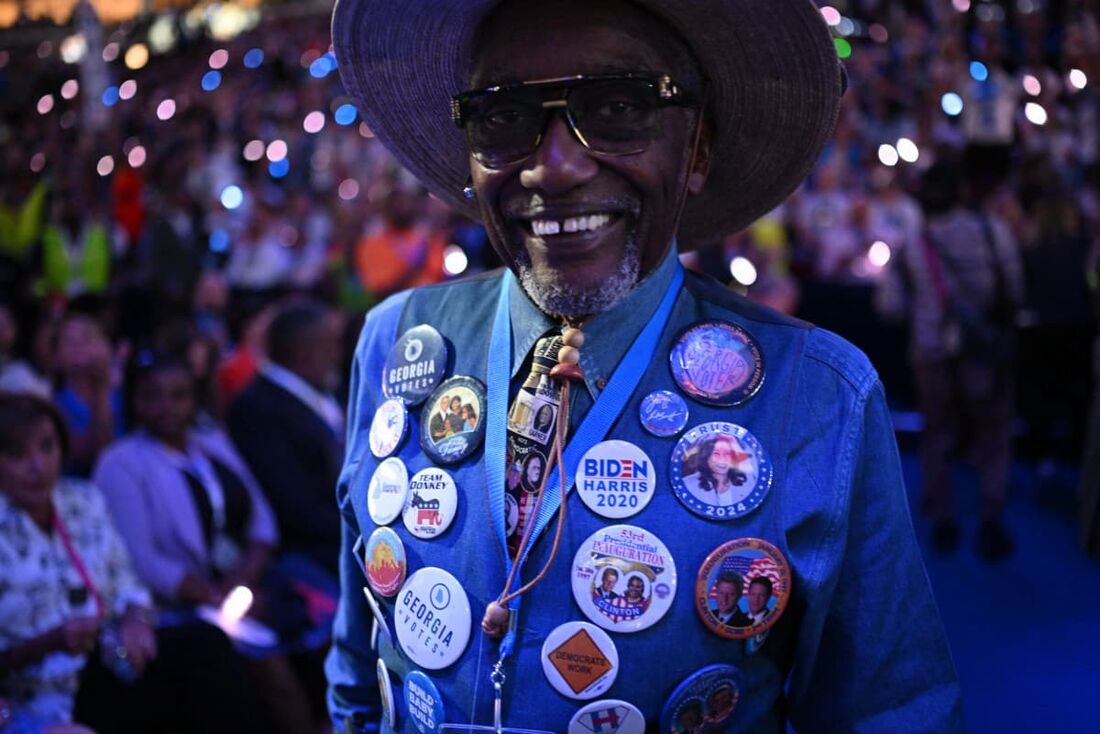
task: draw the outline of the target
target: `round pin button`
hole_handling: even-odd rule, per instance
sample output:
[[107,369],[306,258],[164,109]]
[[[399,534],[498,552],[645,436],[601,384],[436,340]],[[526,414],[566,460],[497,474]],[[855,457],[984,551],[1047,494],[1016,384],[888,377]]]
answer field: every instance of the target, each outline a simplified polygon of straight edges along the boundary
[[740,699],[741,675],[738,669],[731,665],[719,664],[703,668],[688,676],[677,686],[662,708],[660,730],[677,734],[695,734],[699,732],[722,732],[730,730],[730,719]]
[[372,520],[379,525],[387,525],[401,514],[406,501],[408,490],[408,472],[403,462],[394,456],[381,462],[372,476],[368,489],[368,512]]
[[378,458],[385,458],[394,452],[403,440],[407,432],[408,426],[408,419],[405,405],[400,399],[390,399],[383,402],[374,413],[368,435],[371,452]]
[[364,587],[363,591],[374,618],[375,627],[372,631],[372,635],[377,636],[375,630],[380,629],[386,640],[392,642],[392,638],[389,626],[386,619],[385,614],[380,605],[369,588]]
[[670,461],[670,484],[677,497],[689,510],[702,517],[715,520],[732,520],[750,513],[762,503],[771,487],[773,467],[760,442],[746,429],[735,424],[723,422],[709,422],[694,427],[682,436],[672,453]]
[[445,668],[457,661],[467,646],[471,633],[472,618],[470,605],[464,589],[455,577],[446,571],[436,567],[426,567],[418,570],[407,579],[398,596],[394,613],[398,642],[407,656],[419,666],[431,670]]
[[409,495],[403,514],[403,523],[410,533],[417,537],[427,539],[435,538],[449,528],[456,514],[458,502],[457,488],[452,478],[446,471],[432,467],[417,472],[409,482]]
[[658,437],[669,437],[677,435],[684,429],[688,422],[690,413],[686,401],[677,394],[670,391],[660,390],[651,393],[644,398],[639,408],[639,419],[644,428],[651,434]]
[[572,583],[574,598],[587,617],[602,628],[618,632],[635,632],[650,627],[663,617],[673,603],[677,581],[676,568],[672,557],[665,544],[650,531],[630,525],[614,525],[599,530],[582,543],[574,557]]
[[568,734],[645,734],[645,719],[637,707],[625,701],[614,699],[605,699],[587,704],[575,713],[569,724]]
[[619,440],[608,440],[595,445],[585,453],[578,464],[575,479],[575,486],[584,504],[597,514],[605,518],[616,519],[626,518],[641,512],[651,500],[657,487],[655,466],[647,454],[634,444]]
[[754,338],[740,326],[723,321],[705,321],[693,325],[682,332],[670,353],[670,365],[673,377],[684,392],[704,403],[719,406],[736,406],[752,398],[760,388],[764,379],[764,363],[761,348]]
[[437,734],[445,721],[445,714],[441,695],[434,683],[427,675],[415,669],[406,676],[404,686],[404,697],[408,721],[419,734]]
[[554,629],[545,639],[542,649],[542,659],[543,671],[552,687],[563,695],[574,699],[585,700],[595,698],[610,688],[618,674],[619,658],[614,643],[606,632],[586,622],[568,622]]
[[695,589],[696,609],[704,625],[713,632],[728,639],[747,639],[757,637],[768,631],[779,619],[787,605],[791,586],[791,572],[787,560],[776,547],[765,541],[753,538],[741,538],[724,543],[708,555],[698,572]]
[[461,461],[478,449],[484,437],[486,396],[485,387],[478,379],[466,376],[456,376],[445,381],[436,388],[422,409],[420,427],[420,443],[425,453],[437,463],[448,464]]
[[405,550],[400,537],[389,527],[378,527],[372,533],[365,547],[365,568],[369,585],[375,592],[384,597],[392,597],[397,593],[405,579],[407,566]]
[[382,386],[383,394],[388,398],[398,398],[410,405],[417,405],[427,398],[443,378],[446,370],[448,355],[446,342],[436,329],[423,323],[406,331],[395,343],[388,356],[384,366]]
[[376,668],[382,708],[382,719],[387,722],[391,730],[396,728],[396,709],[393,694],[391,681],[389,675],[388,669],[383,659],[380,656],[377,661]]
[[519,507],[517,501],[509,494],[505,494],[506,516],[506,536],[509,537],[514,533],[518,524],[519,516]]

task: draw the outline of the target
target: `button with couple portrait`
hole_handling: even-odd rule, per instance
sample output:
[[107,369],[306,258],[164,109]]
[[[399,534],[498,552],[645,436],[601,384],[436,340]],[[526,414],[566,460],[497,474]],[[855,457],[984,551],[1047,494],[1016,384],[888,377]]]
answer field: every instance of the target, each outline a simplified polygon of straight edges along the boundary
[[435,462],[441,464],[451,464],[459,462],[473,454],[481,445],[485,431],[486,390],[483,384],[475,378],[467,376],[456,376],[445,381],[436,388],[422,409],[420,427],[420,444],[425,453]]
[[425,324],[408,329],[395,343],[386,360],[383,371],[382,392],[389,399],[399,399],[411,406],[417,405],[430,395],[443,378],[447,368],[448,352],[446,342],[436,329]]
[[586,616],[602,628],[617,632],[636,632],[650,627],[664,616],[674,600],[677,582],[675,563],[666,545],[650,531],[632,525],[614,525],[599,530],[582,543],[574,557],[572,583],[574,598]]
[[704,625],[717,635],[729,639],[755,639],[766,633],[778,620],[785,610],[790,594],[792,576],[788,561],[775,546],[763,540],[752,538],[740,538],[723,544],[710,553],[698,571],[695,588],[695,603],[697,612]]
[[695,734],[699,732],[723,732],[732,730],[731,719],[741,696],[741,675],[739,670],[732,665],[718,664],[703,668],[688,676],[677,686],[662,708],[659,731],[667,733],[678,734]]
[[773,476],[773,467],[760,442],[746,429],[733,423],[709,422],[693,427],[678,442],[670,457],[669,482],[675,495],[693,513],[710,520],[731,520],[742,517],[760,506],[769,492]]
[[680,388],[697,400],[709,405],[728,407],[739,405],[751,399],[759,390],[764,380],[764,362],[761,348],[754,338],[740,326],[722,321],[707,321],[694,324],[681,333],[670,353],[670,365],[673,376]]

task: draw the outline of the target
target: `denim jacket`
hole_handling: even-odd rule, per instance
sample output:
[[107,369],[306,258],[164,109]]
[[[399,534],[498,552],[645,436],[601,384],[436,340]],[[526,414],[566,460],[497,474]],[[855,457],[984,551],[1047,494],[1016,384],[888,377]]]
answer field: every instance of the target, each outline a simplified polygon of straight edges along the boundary
[[[544,677],[539,653],[546,635],[565,621],[588,621],[571,596],[571,560],[579,545],[600,527],[623,522],[655,532],[674,557],[679,581],[672,606],[659,622],[640,632],[612,635],[621,663],[615,683],[600,697],[629,701],[646,717],[646,731],[657,731],[662,706],[681,679],[710,664],[729,663],[741,670],[741,697],[725,731],[782,733],[788,723],[799,732],[955,732],[963,729],[959,688],[940,619],[914,537],[893,433],[880,380],[863,354],[833,334],[750,303],[714,281],[688,273],[644,375],[607,436],[641,446],[659,470],[657,491],[644,511],[624,521],[600,518],[571,496],[561,550],[547,577],[521,600],[515,650],[505,667],[504,726],[566,732],[571,717],[584,703],[557,694]],[[383,362],[398,337],[411,326],[430,323],[447,339],[454,354],[451,373],[485,379],[489,334],[501,281],[500,271],[461,281],[422,288],[390,298],[368,315],[356,353],[349,406],[347,457],[337,492],[343,519],[342,592],[327,668],[330,710],[339,731],[391,731],[388,722],[381,723],[376,658],[380,655],[388,667],[399,731],[414,731],[402,701],[402,681],[416,667],[393,636],[394,599],[379,598],[391,631],[372,640],[372,613],[362,592],[366,581],[351,546],[376,528],[367,511],[366,488],[379,462],[368,449],[368,429],[381,393]],[[712,522],[690,513],[669,489],[667,466],[678,437],[656,438],[645,431],[638,420],[640,401],[653,390],[679,390],[669,370],[668,353],[685,327],[706,319],[733,322],[748,331],[763,348],[766,376],[757,395],[739,407],[714,407],[690,401],[690,427],[709,421],[730,421],[751,430],[769,455],[775,469],[770,493],[756,510],[734,521]],[[449,469],[457,485],[460,505],[450,529],[432,541],[412,537],[398,521],[393,527],[405,544],[409,573],[433,565],[452,573],[464,586],[473,612],[471,640],[461,657],[447,669],[426,672],[441,692],[447,723],[493,725],[493,689],[488,678],[499,649],[478,627],[482,612],[505,583],[503,555],[489,519],[482,450]],[[740,537],[761,538],[782,550],[793,574],[789,604],[761,648],[750,654],[743,641],[719,638],[700,623],[693,600],[696,573],[708,554],[723,542]],[[590,328],[581,359],[587,374],[613,367],[653,309],[676,263],[674,253],[601,325],[608,338],[595,347]],[[540,330],[536,310],[512,280],[513,374]],[[411,410],[409,437],[396,453],[412,473],[433,465],[417,442],[420,409]],[[552,544],[547,531],[530,552],[525,579],[542,567]],[[580,413],[604,384],[591,375]]]

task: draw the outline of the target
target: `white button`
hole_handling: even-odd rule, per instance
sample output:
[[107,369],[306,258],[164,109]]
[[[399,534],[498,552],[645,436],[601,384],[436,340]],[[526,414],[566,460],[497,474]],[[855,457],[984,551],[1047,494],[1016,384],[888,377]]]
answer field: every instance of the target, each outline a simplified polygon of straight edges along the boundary
[[575,476],[575,485],[583,503],[600,516],[611,519],[627,518],[640,512],[652,499],[657,487],[656,467],[647,454],[634,444],[619,440],[610,440],[596,444],[586,452],[578,464]]
[[569,724],[568,734],[645,734],[645,718],[636,706],[624,701],[613,699],[605,699],[588,704],[576,712]]
[[385,458],[394,452],[405,437],[408,426],[408,417],[404,402],[399,399],[390,399],[383,402],[377,409],[373,417],[368,436],[371,451],[377,458]]
[[410,576],[399,593],[395,606],[395,623],[398,641],[403,651],[417,665],[430,670],[442,669],[456,662],[467,646],[471,634],[472,620],[471,609],[465,592],[455,577],[440,568],[428,567],[419,570]]
[[542,659],[543,671],[552,687],[560,693],[571,698],[583,700],[595,698],[610,688],[617,676],[619,665],[618,653],[613,642],[607,633],[586,622],[568,622],[554,629],[547,637],[542,648]]
[[403,514],[403,523],[410,533],[419,538],[430,539],[437,537],[448,529],[456,514],[458,502],[457,488],[452,478],[446,471],[432,467],[417,472],[409,482],[409,493]]
[[381,629],[383,637],[392,642],[392,639],[389,627],[382,609],[369,588],[363,586],[363,591],[374,618],[376,629],[371,631],[374,639],[371,646],[376,648],[377,629]]
[[617,632],[635,632],[650,627],[663,617],[670,607],[675,597],[677,578],[675,563],[667,547],[650,531],[631,525],[613,525],[597,531],[582,543],[574,557],[572,583],[574,598],[587,617],[603,628]]
[[403,462],[394,456],[383,461],[376,469],[370,481],[368,492],[368,511],[371,518],[377,525],[387,525],[400,515],[404,507],[408,491],[408,472]]
[[382,717],[388,724],[391,729],[396,729],[396,712],[391,683],[387,667],[383,659],[379,656],[376,668],[382,707]]

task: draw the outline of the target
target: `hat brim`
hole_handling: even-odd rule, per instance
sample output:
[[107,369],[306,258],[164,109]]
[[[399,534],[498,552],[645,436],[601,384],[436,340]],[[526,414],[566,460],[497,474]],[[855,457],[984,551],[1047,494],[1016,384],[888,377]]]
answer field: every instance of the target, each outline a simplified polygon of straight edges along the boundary
[[[842,91],[842,72],[830,34],[817,8],[808,0],[632,0],[668,22],[688,42],[708,79],[716,133],[711,166],[703,193],[688,197],[677,235],[682,250],[709,243],[746,226],[782,202],[806,177],[834,129]],[[355,100],[368,127],[409,171],[419,178],[431,192],[474,220],[479,216],[476,206],[461,195],[470,173],[465,137],[450,118],[450,96],[468,86],[473,36],[481,20],[500,0],[337,0],[332,25],[334,49],[346,91]]]

